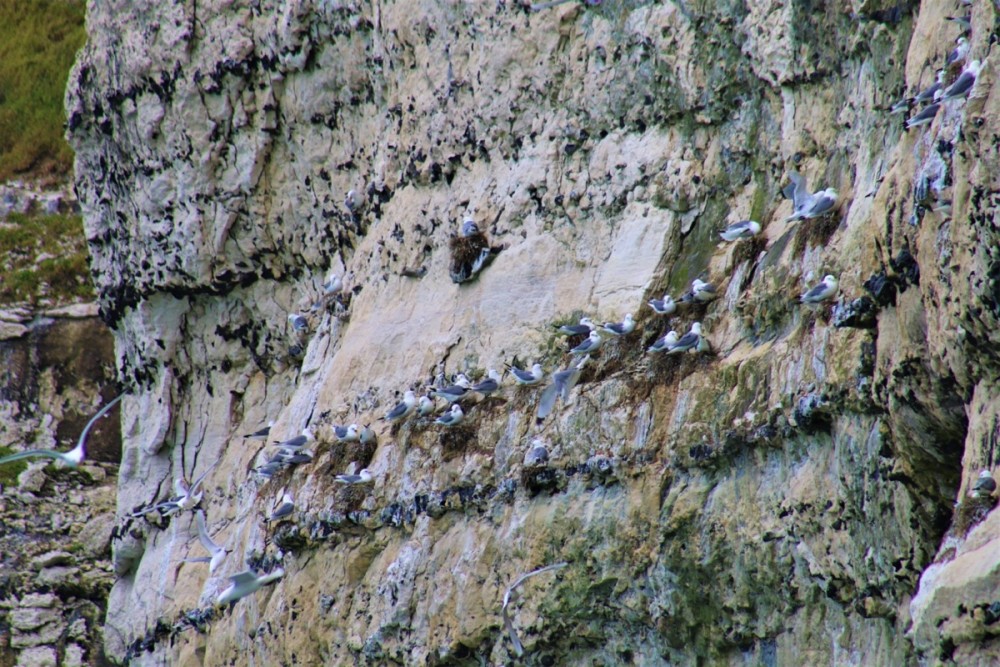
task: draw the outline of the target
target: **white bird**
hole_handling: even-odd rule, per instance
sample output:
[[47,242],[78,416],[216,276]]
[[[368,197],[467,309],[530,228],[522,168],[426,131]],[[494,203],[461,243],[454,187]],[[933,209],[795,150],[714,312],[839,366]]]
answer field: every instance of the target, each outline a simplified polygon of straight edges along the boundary
[[959,76],[944,92],[942,96],[942,101],[964,96],[968,94],[974,85],[982,66],[980,60],[973,60],[967,64]]
[[557,330],[558,332],[568,336],[575,335],[589,335],[590,332],[596,328],[596,324],[588,317],[582,317],[576,325],[571,324],[559,325],[553,325]]
[[232,605],[242,598],[255,592],[264,586],[273,582],[283,577],[284,573],[283,569],[279,568],[274,571],[263,575],[257,575],[251,569],[231,576],[232,584],[219,595],[216,602],[217,606]]
[[286,518],[291,515],[295,507],[292,495],[286,492],[282,496],[282,501],[271,513],[267,518],[267,522],[274,522]]
[[88,434],[98,419],[105,415],[125,395],[120,395],[110,401],[87,422],[74,449],[64,453],[51,450],[38,449],[28,450],[0,458],[0,465],[14,461],[32,457],[50,458],[61,461],[66,465],[74,468],[80,464],[85,457],[85,446]]
[[208,557],[189,558],[184,560],[187,562],[209,562],[209,568],[210,574],[214,574],[215,571],[225,558],[229,551],[217,544],[213,541],[208,533],[204,512],[199,510],[195,513],[199,540],[204,549],[209,553]]
[[501,384],[501,377],[496,369],[490,368],[487,374],[487,378],[471,387],[470,390],[483,395],[484,396],[488,396],[498,390]]
[[352,213],[356,210],[360,202],[360,198],[354,189],[350,189],[346,195],[344,203],[346,208]]
[[545,446],[544,441],[540,438],[535,438],[532,442],[532,447],[526,454],[524,461],[524,465],[530,467],[535,466],[539,466],[547,464],[549,460],[549,452]]
[[702,327],[700,322],[696,322],[691,325],[691,330],[683,335],[678,341],[669,347],[666,354],[675,354],[685,352],[694,349],[700,350],[702,342]]
[[366,484],[374,481],[374,477],[367,468],[363,468],[356,474],[340,474],[335,477],[335,482],[346,484]]
[[410,415],[416,407],[416,398],[413,390],[406,390],[404,394],[403,400],[399,403],[383,417],[383,420],[390,421],[398,421]]
[[220,458],[200,475],[189,488],[183,478],[176,478],[174,481],[174,486],[176,497],[167,502],[176,504],[176,509],[180,511],[188,511],[193,509],[201,502],[203,495],[201,489],[202,483],[209,472],[213,470],[221,460]]
[[750,220],[745,220],[731,224],[724,230],[720,232],[720,237],[725,241],[730,242],[742,239],[748,239],[759,234],[761,230],[761,226],[758,222]]
[[670,315],[677,311],[677,306],[673,298],[669,294],[665,294],[662,299],[651,299],[648,303],[658,315]]
[[995,492],[997,485],[989,470],[985,469],[980,472],[979,476],[973,486],[971,495],[976,498],[984,496],[990,496]]
[[335,437],[338,442],[355,442],[360,439],[359,428],[355,422],[346,427],[337,425],[333,426],[334,433]]
[[693,299],[702,303],[706,303],[715,299],[717,295],[715,286],[696,278],[692,283],[691,292]]
[[527,386],[537,385],[544,378],[544,372],[540,363],[535,363],[532,367],[530,371],[523,370],[513,366],[509,367],[511,372],[517,384]]
[[[968,54],[970,48],[970,44],[964,36],[961,36],[956,39],[956,47],[947,55],[945,65],[947,67],[957,62],[965,60]],[[949,17],[949,20],[953,20],[953,17]]]
[[293,313],[288,316],[288,320],[291,324],[295,332],[300,334],[308,331],[309,325],[306,317],[297,313]]
[[434,403],[433,399],[426,395],[422,395],[419,399],[418,403],[417,414],[422,417],[431,413],[434,409]]
[[592,330],[587,339],[574,348],[569,351],[575,355],[587,355],[598,350],[602,346],[603,340],[599,333],[595,330]]
[[327,277],[325,282],[323,284],[323,290],[325,295],[333,295],[342,291],[343,287],[343,278],[334,272],[330,272]]
[[831,299],[837,294],[839,287],[837,279],[832,275],[826,275],[821,282],[817,284],[800,296],[800,302],[808,304],[816,304]]
[[449,427],[455,426],[463,421],[464,417],[464,413],[459,403],[452,404],[452,406],[450,411],[443,414],[436,419],[434,423]]
[[659,352],[667,350],[677,343],[679,335],[676,331],[670,330],[663,336],[656,340],[652,346],[647,349],[647,352]]
[[632,332],[635,328],[635,323],[631,313],[627,313],[624,319],[621,323],[613,322],[606,322],[600,327],[605,331],[617,337],[626,335]]
[[366,444],[374,441],[376,437],[375,431],[369,427],[371,425],[366,425],[361,428],[359,434],[359,441],[364,444]]

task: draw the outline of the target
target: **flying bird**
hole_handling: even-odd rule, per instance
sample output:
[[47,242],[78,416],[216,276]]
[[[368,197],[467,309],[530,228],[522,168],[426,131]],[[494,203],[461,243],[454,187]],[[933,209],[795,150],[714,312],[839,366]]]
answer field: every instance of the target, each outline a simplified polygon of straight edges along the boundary
[[283,577],[284,573],[283,569],[279,568],[274,571],[263,575],[258,575],[250,569],[229,577],[232,584],[219,595],[216,602],[217,606],[233,605],[242,598],[255,592],[264,586],[273,582]]
[[514,649],[515,654],[519,657],[524,656],[524,648],[513,626],[512,620],[508,613],[507,609],[516,599],[516,590],[520,586],[529,578],[542,573],[563,568],[569,564],[565,562],[555,564],[540,568],[522,575],[509,586],[505,592],[501,609],[503,621]]
[[800,302],[807,304],[819,304],[832,298],[837,294],[839,286],[837,279],[832,275],[826,275],[821,282],[811,288],[800,296]]
[[33,449],[13,454],[0,458],[0,465],[10,462],[33,457],[49,458],[61,461],[66,465],[74,468],[80,464],[85,457],[85,447],[88,434],[96,422],[102,417],[117,403],[121,400],[124,395],[119,395],[110,401],[87,422],[74,449],[64,453],[51,450],[39,449]]
[[749,239],[759,234],[761,230],[761,226],[758,222],[750,220],[744,220],[732,224],[728,226],[720,232],[720,237],[725,241],[730,242],[742,239]]
[[541,394],[536,412],[536,420],[541,421],[551,413],[557,398],[561,397],[564,402],[568,401],[573,388],[579,379],[584,365],[590,360],[589,354],[572,363],[566,369],[552,373],[553,382]]
[[198,531],[199,540],[204,549],[209,553],[208,557],[187,558],[184,562],[209,562],[209,573],[213,575],[228,553],[228,550],[214,542],[209,534],[207,529],[205,515],[202,510],[198,510],[195,514]]

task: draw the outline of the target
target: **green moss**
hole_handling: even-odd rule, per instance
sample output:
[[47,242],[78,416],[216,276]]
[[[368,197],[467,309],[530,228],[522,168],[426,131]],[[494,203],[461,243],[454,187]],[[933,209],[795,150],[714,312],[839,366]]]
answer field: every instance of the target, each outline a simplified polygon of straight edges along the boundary
[[63,136],[64,115],[63,99],[68,73],[78,50],[85,41],[84,21],[85,3],[73,0],[35,0],[31,2],[0,0],[0,181],[23,173],[35,176],[64,176],[70,172],[72,165],[72,153]]
[[0,224],[0,260],[7,269],[0,277],[0,301],[37,304],[43,298],[52,303],[63,303],[83,298],[93,298],[88,272],[88,255],[80,215],[29,215],[11,214],[7,221]]
[[[17,484],[17,478],[27,467],[27,463],[22,460],[0,465],[0,485],[5,487]],[[15,453],[11,448],[0,446],[0,458]]]

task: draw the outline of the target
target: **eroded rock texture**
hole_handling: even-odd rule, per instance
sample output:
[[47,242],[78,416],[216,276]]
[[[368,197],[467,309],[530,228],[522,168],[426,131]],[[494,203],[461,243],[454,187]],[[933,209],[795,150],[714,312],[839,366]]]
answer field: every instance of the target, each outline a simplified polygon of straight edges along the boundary
[[[595,6],[571,2],[533,14],[517,2],[103,2],[89,7],[88,36],[68,90],[69,136],[77,151],[77,181],[103,314],[114,327],[121,378],[132,394],[124,403],[115,582],[106,618],[109,655],[138,664],[284,664],[321,659],[328,664],[505,664],[514,658],[499,612],[506,586],[527,570],[564,560],[569,566],[526,582],[511,612],[531,660],[541,664],[901,664],[965,659],[995,649],[996,562],[980,556],[997,545],[989,519],[975,528],[980,552],[964,541],[938,554],[971,479],[994,463],[997,415],[997,99],[992,88],[993,2],[972,6],[971,56],[987,63],[969,100],[948,101],[932,126],[908,132],[885,110],[905,93],[927,87],[958,33],[950,3],[646,2],[611,0]],[[374,423],[407,389],[442,372],[481,372],[515,358],[561,369],[568,361],[549,324],[585,313],[615,321],[630,311],[639,319],[636,333],[603,346],[572,395],[541,427],[533,422],[538,390],[505,388],[500,399],[467,403],[467,421],[450,432],[413,419],[397,429],[377,425],[377,446],[333,442],[332,424]],[[720,299],[670,321],[681,332],[700,319],[716,354],[653,359],[642,352],[668,325],[643,304],[668,290],[676,296],[703,271],[719,285]],[[234,551],[212,577],[201,562],[191,512],[156,520],[128,518],[133,508],[166,498],[174,477],[199,475],[214,464],[202,500],[214,538]],[[266,458],[261,443],[241,438],[272,419],[275,437],[292,437],[309,422],[317,432],[316,460],[268,481],[248,472]],[[449,278],[449,237],[470,216],[501,251],[473,282],[456,286]],[[792,205],[779,194],[792,169],[840,193],[840,210],[825,219],[788,223]],[[285,578],[222,614],[206,612],[225,577],[248,566],[285,568]],[[825,273],[839,275],[844,313],[799,307],[795,296]],[[344,275],[345,293],[311,313],[308,332],[295,334],[286,317],[315,303],[328,270]],[[718,245],[717,229],[745,217],[763,221],[758,241]],[[353,461],[374,471],[374,487],[338,487],[332,479]],[[551,469],[525,471],[523,455],[539,433],[550,446]],[[297,503],[291,521],[271,527],[262,521],[287,488]],[[950,214],[924,205],[928,191],[952,202]],[[939,576],[919,578],[937,558]]]
[[[48,460],[9,463],[0,467],[0,665],[76,665],[99,664],[103,661],[103,618],[109,591],[115,579],[111,564],[111,538],[115,523],[115,485],[120,446],[117,418],[97,422],[88,440],[88,460],[76,470],[56,467]],[[97,315],[96,305],[75,305],[48,311],[0,310],[0,456],[30,448],[70,450],[93,413],[115,394],[115,368],[112,337]]]

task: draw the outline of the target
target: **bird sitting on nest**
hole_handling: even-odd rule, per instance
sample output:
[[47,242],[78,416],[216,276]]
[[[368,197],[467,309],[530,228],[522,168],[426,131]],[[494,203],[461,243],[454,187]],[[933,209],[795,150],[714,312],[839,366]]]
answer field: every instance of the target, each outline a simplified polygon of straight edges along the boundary
[[472,219],[466,219],[462,226],[461,234],[450,239],[451,261],[449,272],[451,278],[454,283],[459,284],[472,280],[492,259],[499,252],[500,248],[494,249],[490,247],[489,242],[486,236]]

